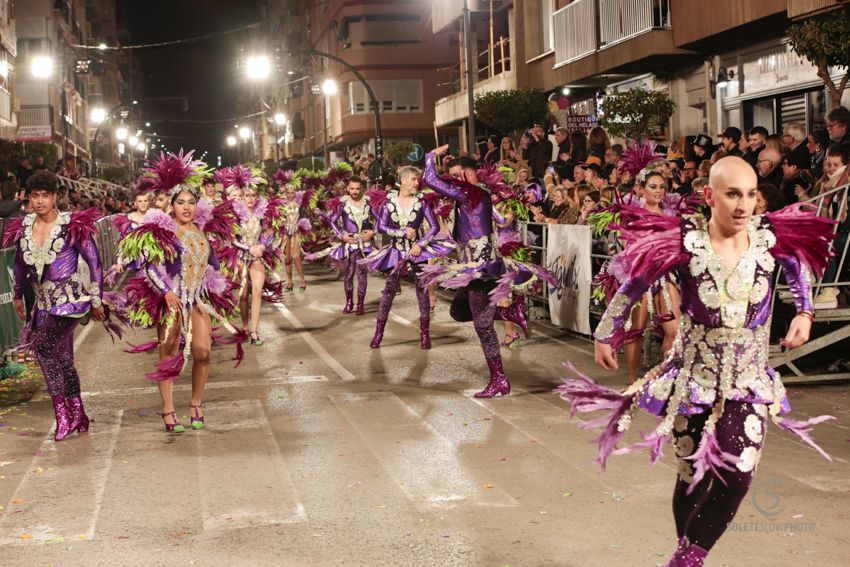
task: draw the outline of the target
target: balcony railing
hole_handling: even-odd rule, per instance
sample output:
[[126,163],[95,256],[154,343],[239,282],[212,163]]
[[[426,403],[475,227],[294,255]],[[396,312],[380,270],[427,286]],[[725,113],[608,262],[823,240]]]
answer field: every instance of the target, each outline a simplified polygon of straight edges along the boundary
[[596,51],[597,47],[596,22],[596,6],[597,0],[576,0],[553,14],[553,27],[555,42],[555,68],[586,56]]
[[836,7],[845,2],[838,0],[788,0],[788,5],[787,12],[789,18],[794,18],[806,15]]
[[632,38],[654,29],[670,27],[670,0],[599,0],[600,38],[600,48],[607,47]]
[[555,41],[555,68],[589,55],[599,50],[628,40],[655,29],[669,29],[671,20],[670,9],[670,0],[576,0],[553,14],[553,26]]
[[11,93],[4,88],[0,87],[0,118],[1,118],[11,123],[12,116],[11,107]]
[[18,126],[45,126],[54,124],[54,114],[53,107],[49,105],[22,105],[20,109]]

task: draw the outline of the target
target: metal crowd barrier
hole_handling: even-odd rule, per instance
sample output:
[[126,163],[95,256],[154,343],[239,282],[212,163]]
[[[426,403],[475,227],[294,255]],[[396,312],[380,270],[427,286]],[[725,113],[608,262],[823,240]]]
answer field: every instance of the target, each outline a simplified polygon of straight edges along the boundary
[[[13,269],[15,253],[15,248],[0,249],[0,355],[16,345],[20,337],[22,323],[15,313],[13,306]],[[118,233],[113,226],[111,216],[100,219],[97,223],[98,233],[95,237],[101,262],[105,271],[116,262],[117,254]],[[84,274],[88,273],[88,266],[81,262],[77,269]],[[6,219],[0,219],[0,235],[5,229]]]

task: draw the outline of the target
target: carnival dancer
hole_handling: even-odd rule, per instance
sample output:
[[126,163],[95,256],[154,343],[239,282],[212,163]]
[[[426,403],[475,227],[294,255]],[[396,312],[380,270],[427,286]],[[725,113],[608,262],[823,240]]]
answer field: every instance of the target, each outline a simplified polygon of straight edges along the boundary
[[287,282],[285,289],[288,293],[293,291],[293,263],[300,279],[299,288],[301,292],[306,291],[306,282],[303,269],[301,244],[303,238],[310,235],[312,228],[309,218],[310,214],[307,204],[310,200],[311,191],[300,191],[296,177],[284,185],[284,198],[283,196],[285,218],[282,231],[282,235],[284,243],[284,253]]
[[[145,215],[151,208],[151,203],[150,194],[143,189],[137,189],[133,200],[134,210],[126,215],[120,214],[115,216],[112,221],[113,226],[118,234],[119,238],[123,238],[131,231],[139,227],[142,223]],[[112,285],[116,274],[123,273],[126,267],[137,270],[139,265],[130,266],[125,259],[119,256],[116,260],[116,262],[107,272],[105,276],[105,281],[108,285]]]
[[[592,223],[597,225],[597,232],[616,231],[619,226],[645,217],[646,213],[677,217],[692,211],[680,195],[668,192],[667,164],[663,154],[656,153],[654,144],[645,140],[631,143],[623,152],[620,173],[635,181],[634,192],[621,198],[620,202],[609,206],[606,210],[591,216]],[[680,299],[678,287],[673,274],[665,274],[647,290],[645,301],[640,301],[631,311],[623,346],[627,369],[627,380],[630,384],[636,381],[640,367],[644,334],[653,328],[659,329],[662,335],[661,352],[663,358],[672,346],[678,328]],[[610,301],[623,276],[621,258],[608,264],[597,278],[597,282],[608,280],[606,299]],[[651,319],[652,327],[647,324]]]
[[[26,317],[23,296],[24,285],[28,283],[34,287],[36,301],[32,318],[22,340],[34,352],[52,399],[56,422],[54,439],[58,442],[76,431],[83,433],[88,431],[89,423],[81,398],[80,378],[75,367],[73,345],[74,330],[83,318],[90,314],[93,320],[102,321],[106,316],[103,304],[102,280],[103,272],[94,238],[99,212],[95,209],[79,212],[57,212],[56,205],[58,188],[56,177],[46,169],[32,174],[27,181],[27,194],[33,213],[9,220],[3,235],[3,247],[17,247],[14,263],[14,310],[23,321]],[[88,265],[90,284],[78,273],[78,262],[81,258]]]
[[[380,232],[390,237],[390,243],[359,262],[371,271],[388,273],[378,310],[375,333],[370,345],[373,349],[380,348],[389,313],[405,272],[411,270],[414,275],[420,318],[420,344],[422,349],[430,349],[430,302],[427,287],[420,280],[421,266],[432,259],[448,255],[457,245],[441,232],[436,212],[440,199],[436,193],[430,193],[428,198],[419,191],[421,171],[413,166],[406,166],[399,169],[398,174],[400,185],[399,191],[386,194],[378,188],[371,192],[373,209],[379,210],[377,227]],[[382,196],[385,202],[378,202]]]
[[[497,245],[503,257],[508,257],[522,261],[529,261],[529,249],[523,245],[518,228],[518,220],[529,220],[529,206],[544,199],[543,190],[538,183],[530,183],[524,187],[520,185],[509,186],[501,182],[505,173],[494,167],[485,165],[483,169],[493,171],[487,177],[494,180],[492,185],[488,182],[488,186],[497,186],[502,185],[502,189],[492,194],[494,222],[496,226],[497,240]],[[500,344],[507,348],[514,348],[520,345],[520,336],[512,322],[506,319],[504,323],[506,335]],[[498,307],[509,308],[514,300],[524,301],[524,297],[521,293],[515,298],[507,296],[499,300]]]
[[334,197],[327,202],[326,207],[329,213],[326,218],[331,229],[340,241],[329,248],[305,257],[309,262],[325,257],[329,257],[337,262],[344,271],[344,289],[346,298],[342,313],[349,314],[354,308],[354,279],[357,275],[357,296],[356,315],[363,315],[368,278],[367,268],[357,263],[373,251],[372,242],[375,233],[374,228],[375,212],[370,205],[369,197],[364,195],[364,187],[361,179],[352,176],[347,183],[347,195],[340,198]]
[[[809,276],[826,268],[833,231],[832,221],[818,217],[797,204],[766,215],[753,215],[757,197],[757,178],[751,167],[741,158],[729,156],[715,162],[704,194],[711,209],[710,221],[698,214],[681,218],[652,214],[622,227],[621,237],[628,243],[623,253],[629,275],[608,307],[595,332],[596,362],[605,369],[617,370],[616,350],[623,342],[629,310],[664,273],[675,272],[681,287],[683,314],[673,347],[663,362],[621,393],[600,386],[584,376],[566,381],[558,390],[562,398],[572,403],[571,413],[612,409],[610,416],[594,421],[592,427],[605,427],[599,439],[599,462],[603,468],[609,455],[633,451],[638,447],[650,447],[653,463],[661,457],[663,443],[674,441],[679,473],[673,496],[673,509],[679,544],[668,566],[699,566],[729,525],[749,488],[760,457],[768,414],[782,428],[794,433],[829,458],[809,437],[812,426],[832,417],[824,415],[801,423],[782,416],[790,410],[783,383],[767,362],[774,267],[778,263],[792,292],[797,314],[781,344],[787,348],[797,348],[808,340],[813,317]],[[632,411],[639,407],[660,418],[659,426],[634,446],[616,449],[630,424]]]
[[[214,208],[200,198],[200,182],[208,172],[204,162],[192,160],[192,152],[185,154],[162,154],[145,174],[155,178],[155,191],[169,193],[173,215],[157,210],[148,212],[141,227],[130,232],[120,243],[120,253],[130,260],[143,262],[143,274],[131,280],[126,288],[131,321],[143,327],[156,326],[159,340],[137,347],[128,352],[143,352],[159,348],[159,361],[156,371],[146,374],[149,379],[157,381],[162,400],[162,416],[167,432],[183,432],[184,428],[177,418],[173,402],[173,385],[190,355],[193,359],[192,378],[191,425],[193,429],[203,429],[202,399],[209,372],[212,316],[236,336],[237,360],[241,360],[244,335],[227,323],[236,308],[235,285],[219,272],[213,244],[221,246],[234,240],[236,219],[229,202]],[[181,339],[186,343],[180,352]]]
[[258,332],[260,313],[267,273],[274,274],[281,263],[282,255],[280,248],[274,245],[275,233],[283,223],[283,217],[278,207],[278,200],[272,197],[272,203],[258,193],[258,185],[266,183],[260,172],[241,165],[219,169],[216,173],[216,179],[221,182],[233,206],[233,210],[238,220],[236,231],[237,236],[231,246],[221,248],[218,258],[223,272],[237,283],[243,331],[247,328],[251,344],[259,346],[263,344]]
[[476,163],[468,157],[452,158],[448,163],[450,177],[442,177],[437,173],[435,160],[447,152],[448,144],[436,149],[426,156],[425,184],[444,196],[456,201],[453,237],[460,247],[460,263],[448,266],[443,265],[423,266],[423,285],[436,282],[444,287],[459,289],[451,308],[452,317],[460,322],[472,320],[491,374],[488,386],[474,396],[488,398],[497,395],[507,395],[510,391],[510,383],[503,370],[499,342],[493,324],[494,319],[509,320],[519,325],[528,337],[528,327],[522,302],[514,302],[509,308],[497,307],[496,302],[509,295],[512,285],[526,283],[537,277],[556,285],[556,279],[545,270],[529,263],[513,262],[510,270],[499,254],[492,237],[493,223],[491,192],[477,177]]

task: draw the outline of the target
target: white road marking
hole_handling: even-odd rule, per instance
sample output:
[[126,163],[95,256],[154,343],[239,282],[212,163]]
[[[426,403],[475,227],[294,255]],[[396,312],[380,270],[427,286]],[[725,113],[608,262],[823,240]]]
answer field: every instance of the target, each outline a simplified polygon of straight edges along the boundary
[[399,488],[416,507],[422,509],[444,509],[467,503],[481,506],[514,507],[520,505],[499,486],[485,487],[487,479],[474,479],[458,459],[458,448],[426,422],[412,409],[393,393],[331,394],[330,399],[361,438]]
[[[60,443],[54,441],[52,431],[46,435],[14,493],[11,500],[21,499],[23,504],[9,504],[0,522],[0,545],[42,543],[61,536],[68,540],[75,538],[93,539],[103,500],[103,496],[112,465],[116,442],[124,411],[120,409],[105,429],[102,421],[98,420],[98,427],[85,434],[75,434]],[[81,454],[80,462],[76,457],[77,452]],[[21,513],[12,513],[19,508]]]
[[[205,390],[258,387],[280,384],[292,384],[329,381],[324,375],[311,375],[309,376],[291,376],[275,377],[258,380],[246,380],[219,382],[209,382],[206,386]],[[145,386],[86,392],[82,392],[82,397],[108,396],[115,395],[123,396],[128,395],[136,395],[155,394],[159,392],[158,386]],[[174,384],[174,392],[191,391],[191,383]]]
[[[209,411],[215,410],[215,431],[202,431],[198,436],[199,450],[198,454],[199,484],[204,530],[232,529],[303,522],[307,521],[307,516],[261,403],[257,400],[241,400],[233,402],[209,404]],[[241,446],[251,449],[240,453],[238,458],[234,458],[233,443],[237,435]]]
[[353,381],[358,379],[353,374],[346,369],[332,356],[328,352],[312,335],[292,312],[284,304],[275,304],[276,309],[291,323],[301,337],[322,360],[326,364],[344,381]]

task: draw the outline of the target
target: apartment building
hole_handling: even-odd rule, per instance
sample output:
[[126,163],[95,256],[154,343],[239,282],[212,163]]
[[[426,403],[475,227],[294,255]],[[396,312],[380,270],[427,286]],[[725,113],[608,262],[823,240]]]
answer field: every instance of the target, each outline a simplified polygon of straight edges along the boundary
[[0,139],[11,140],[15,138],[17,126],[17,103],[14,86],[15,64],[17,49],[17,38],[15,28],[15,22],[12,11],[14,4],[12,0],[0,0]]
[[[793,20],[844,7],[846,0],[714,0],[707,2],[676,0],[468,0],[472,16],[471,37],[475,58],[472,63],[475,93],[489,90],[538,88],[550,93],[552,116],[556,124],[592,123],[606,96],[638,86],[667,91],[678,106],[667,133],[673,136],[700,133],[716,134],[728,126],[747,128],[761,124],[776,132],[789,122],[804,122],[810,129],[822,123],[829,101],[813,66],[792,54],[785,32]],[[435,0],[433,6],[432,26],[436,34],[448,34],[464,44],[461,22],[464,0]],[[461,129],[467,114],[465,81],[458,81],[454,93],[435,103],[437,125]],[[466,69],[462,49],[457,51],[455,61],[461,74]]]
[[435,102],[452,92],[452,67],[457,55],[456,39],[444,34],[436,34],[431,25],[431,3],[418,0],[331,0],[319,3],[306,0],[289,0],[270,4],[270,18],[280,17],[280,23],[276,46],[280,48],[283,83],[278,100],[289,120],[287,156],[322,156],[327,152],[333,161],[355,152],[363,154],[375,152],[376,126],[372,103],[363,82],[347,67],[329,58],[314,54],[290,54],[290,50],[315,50],[338,57],[357,70],[372,89],[379,110],[384,147],[395,139],[412,140],[430,148],[434,143]]

